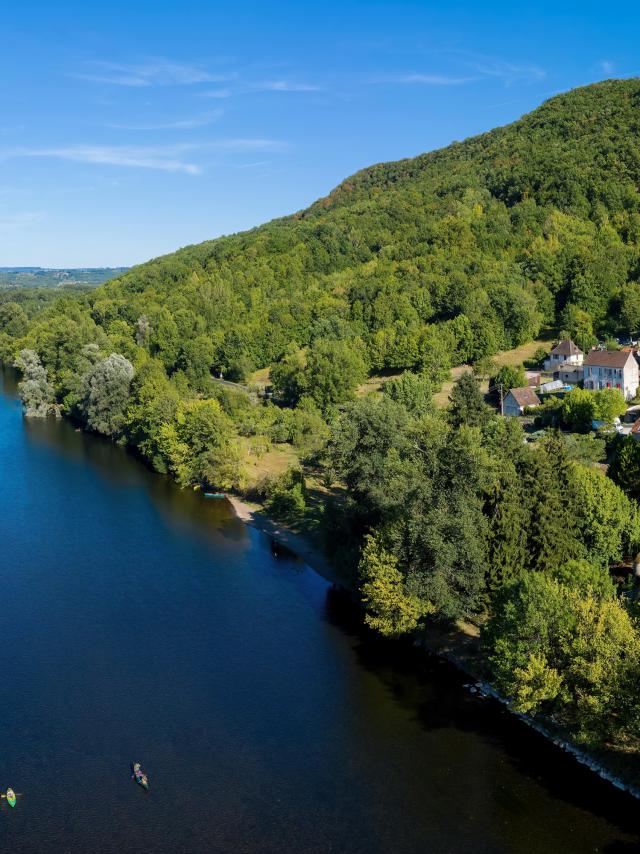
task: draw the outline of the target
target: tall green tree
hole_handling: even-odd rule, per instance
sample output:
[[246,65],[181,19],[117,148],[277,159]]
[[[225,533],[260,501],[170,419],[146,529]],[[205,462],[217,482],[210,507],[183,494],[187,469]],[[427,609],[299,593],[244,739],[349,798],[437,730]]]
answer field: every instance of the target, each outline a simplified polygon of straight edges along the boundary
[[477,381],[471,372],[465,372],[455,382],[449,398],[449,420],[454,429],[463,425],[470,426],[483,426],[489,421],[490,411],[484,400]]
[[96,363],[82,378],[82,394],[80,406],[90,429],[109,437],[118,437],[124,425],[126,409],[129,401],[131,382],[134,375],[133,365],[120,354],[112,354],[106,358]]

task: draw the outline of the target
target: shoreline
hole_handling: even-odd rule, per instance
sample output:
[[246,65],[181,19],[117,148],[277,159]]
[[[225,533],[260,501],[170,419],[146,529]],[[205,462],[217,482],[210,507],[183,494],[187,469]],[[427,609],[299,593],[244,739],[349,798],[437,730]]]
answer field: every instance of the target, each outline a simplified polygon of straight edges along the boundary
[[[481,678],[473,664],[473,649],[479,638],[466,627],[459,627],[456,631],[445,631],[438,637],[416,639],[416,643],[426,652],[450,663],[462,674],[474,681],[464,686],[471,692],[495,700],[526,725],[539,733],[560,750],[571,755],[575,761],[588,769],[620,791],[640,801],[640,786],[629,780],[623,769],[613,770],[617,762],[609,763],[577,745],[535,718],[515,711],[510,706],[508,699],[500,695],[492,685]],[[292,530],[286,524],[274,522],[260,504],[246,501],[228,493],[226,497],[238,519],[280,543],[327,581],[346,590],[352,590],[329,563],[319,547],[312,543],[308,535]]]
[[233,509],[236,517],[251,527],[272,538],[294,554],[328,582],[347,590],[348,586],[338,573],[331,565],[320,548],[310,541],[309,535],[292,530],[287,524],[277,522],[271,518],[260,504],[247,501],[231,494],[226,494],[227,500]]

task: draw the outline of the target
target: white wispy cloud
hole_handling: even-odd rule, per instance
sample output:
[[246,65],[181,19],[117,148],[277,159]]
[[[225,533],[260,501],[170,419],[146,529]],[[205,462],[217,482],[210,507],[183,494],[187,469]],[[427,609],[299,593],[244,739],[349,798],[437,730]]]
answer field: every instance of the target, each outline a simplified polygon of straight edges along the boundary
[[86,62],[83,71],[72,73],[72,76],[89,81],[127,87],[138,87],[184,85],[225,82],[235,77],[235,73],[213,73],[199,65],[176,62],[164,59],[157,59],[141,63],[131,64],[97,61]]
[[10,150],[0,151],[0,159],[25,158],[47,158],[99,165],[107,165],[148,169],[196,175],[202,173],[202,164],[194,162],[196,153],[239,154],[260,151],[278,151],[286,148],[287,144],[281,141],[265,139],[247,139],[241,138],[216,140],[199,143],[183,143],[170,146],[124,146],[78,145],[38,148],[18,148]]
[[217,110],[204,115],[198,116],[188,119],[177,120],[169,122],[145,123],[111,123],[106,126],[115,129],[135,131],[145,131],[172,130],[176,129],[180,130],[201,128],[210,125],[219,118],[223,114],[222,110]]
[[255,168],[267,165],[272,161],[264,160],[259,161],[251,162],[248,163],[238,164],[237,169],[246,169]]
[[323,87],[315,84],[300,83],[281,79],[277,80],[263,81],[252,84],[250,88],[260,91],[289,92],[314,92],[321,91]]
[[543,68],[531,63],[515,63],[466,51],[449,49],[441,51],[442,54],[454,59],[461,72],[413,71],[381,76],[371,81],[375,83],[409,84],[431,86],[459,86],[487,79],[495,79],[503,82],[506,87],[518,82],[532,82],[541,80],[547,75]]
[[214,98],[227,98],[238,95],[252,94],[258,92],[274,92],[293,93],[316,92],[324,91],[324,86],[317,84],[285,79],[275,79],[271,80],[247,81],[238,81],[233,85],[207,91],[203,91],[199,94],[205,97]]
[[610,74],[614,73],[615,69],[614,63],[610,60],[601,60],[599,64],[602,71],[606,74]]
[[219,89],[202,92],[201,94],[206,97],[223,99],[231,97],[233,94],[233,90],[229,88],[221,88]]
[[487,77],[498,78],[508,85],[520,81],[530,81],[541,80],[546,76],[546,72],[540,67],[534,64],[517,64],[497,59],[480,59],[482,60],[469,62],[469,67],[476,71],[480,76]]
[[178,159],[178,151],[170,148],[153,148],[129,146],[76,145],[63,147],[45,148],[23,148],[8,152],[5,156],[12,158],[18,157],[59,159],[92,164],[137,167],[172,172],[182,172],[194,175],[202,171],[197,164]]
[[416,84],[435,86],[453,86],[462,85],[471,82],[478,78],[470,76],[450,76],[441,74],[421,73],[406,73],[377,78],[374,82],[381,83]]

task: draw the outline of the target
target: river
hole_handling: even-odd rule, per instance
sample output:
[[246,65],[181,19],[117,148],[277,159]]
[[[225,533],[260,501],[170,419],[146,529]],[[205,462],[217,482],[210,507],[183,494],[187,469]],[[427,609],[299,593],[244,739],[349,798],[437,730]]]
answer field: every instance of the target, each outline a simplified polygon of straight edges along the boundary
[[[470,695],[452,667],[363,634],[329,584],[293,557],[273,556],[269,540],[234,517],[225,501],[207,500],[151,473],[128,453],[57,420],[23,420],[11,374],[5,374],[0,403],[0,699],[0,790],[10,786],[19,794],[16,809],[0,804],[0,850],[10,852],[189,852],[327,852],[415,854],[506,852],[638,852],[637,804],[564,756],[492,702]],[[151,778],[148,795],[130,780],[129,764],[139,760]]]

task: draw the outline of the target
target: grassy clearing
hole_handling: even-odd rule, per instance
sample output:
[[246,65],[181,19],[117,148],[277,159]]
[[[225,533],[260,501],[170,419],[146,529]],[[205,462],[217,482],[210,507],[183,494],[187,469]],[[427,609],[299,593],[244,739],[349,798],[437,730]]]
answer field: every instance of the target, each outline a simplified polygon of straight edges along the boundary
[[257,453],[250,439],[241,439],[241,443],[245,452],[245,462],[248,473],[248,487],[249,491],[267,477],[280,475],[291,466],[299,465],[299,459],[294,449],[289,445],[274,445],[267,451],[261,454]]
[[371,376],[362,384],[358,388],[356,393],[359,398],[371,393],[380,393],[383,385],[387,380],[400,376],[402,372],[389,372],[384,374]]
[[[524,361],[531,358],[540,347],[550,350],[555,339],[553,333],[549,331],[538,338],[510,350],[500,352],[494,356],[492,360],[498,368],[506,365],[511,366],[521,365]],[[464,373],[472,369],[468,364],[452,368],[450,380],[443,384],[441,390],[434,395],[434,401],[438,407],[443,408],[447,406],[449,397],[455,381]],[[488,382],[484,379],[479,386],[484,395],[488,393]]]
[[252,373],[246,380],[247,385],[266,386],[270,385],[270,367],[266,367]]
[[500,352],[492,359],[499,368],[505,365],[514,366],[522,364],[526,360],[532,358],[538,348],[542,347],[548,350],[550,350],[555,339],[553,332],[549,331],[536,339],[511,350]]

